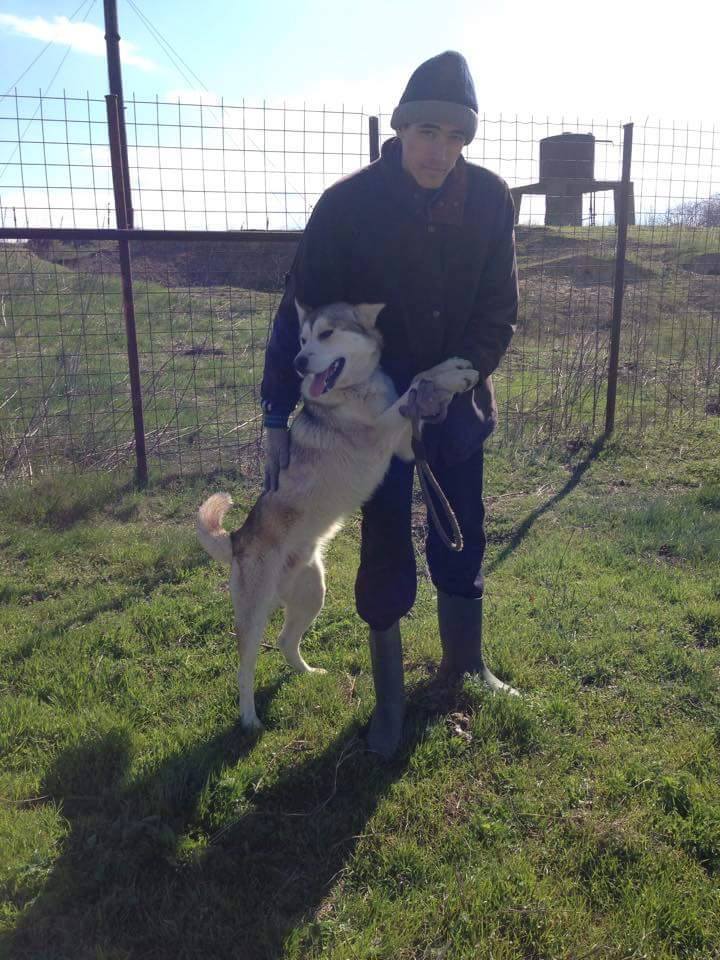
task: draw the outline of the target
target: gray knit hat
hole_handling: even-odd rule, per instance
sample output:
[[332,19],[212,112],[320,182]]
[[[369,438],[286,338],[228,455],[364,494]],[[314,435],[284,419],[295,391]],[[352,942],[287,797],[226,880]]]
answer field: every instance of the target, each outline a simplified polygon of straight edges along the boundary
[[466,131],[466,144],[474,138],[478,122],[478,105],[473,81],[465,58],[457,51],[446,51],[421,64],[413,73],[401,98],[391,117],[391,126],[395,131],[408,124],[426,122],[448,123]]

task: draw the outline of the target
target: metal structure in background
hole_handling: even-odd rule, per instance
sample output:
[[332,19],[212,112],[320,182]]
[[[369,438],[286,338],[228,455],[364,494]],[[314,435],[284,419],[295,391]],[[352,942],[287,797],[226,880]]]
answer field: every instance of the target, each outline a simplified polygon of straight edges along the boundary
[[[540,141],[539,181],[532,184],[513,187],[512,193],[516,209],[516,223],[520,216],[522,195],[542,195],[545,199],[545,226],[581,226],[583,222],[583,197],[590,194],[591,211],[594,211],[596,192],[612,191],[614,199],[614,217],[617,224],[623,215],[629,224],[635,225],[633,183],[624,186],[616,180],[599,180],[595,178],[594,164],[596,143],[602,143],[591,133],[576,133],[564,132],[559,135],[546,137]],[[594,212],[589,219],[594,226]]]

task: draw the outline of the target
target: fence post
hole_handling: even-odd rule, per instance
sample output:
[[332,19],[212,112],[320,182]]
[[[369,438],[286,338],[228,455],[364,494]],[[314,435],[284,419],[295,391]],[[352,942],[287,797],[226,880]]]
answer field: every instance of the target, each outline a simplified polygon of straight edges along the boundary
[[124,119],[124,103],[119,42],[120,40],[116,0],[104,0],[104,13],[105,33],[109,88],[109,92],[117,96],[118,104],[120,151],[122,162],[122,173],[125,191],[125,203],[127,226],[132,229],[134,225],[134,215],[131,199],[126,131]]
[[378,159],[380,155],[379,144],[379,121],[377,116],[369,116],[369,149],[370,161],[372,162]]
[[617,220],[617,231],[612,320],[606,407],[605,435],[611,434],[614,429],[615,419],[621,325],[623,304],[630,186],[633,134],[633,123],[624,124],[622,172],[619,209]]
[[[142,396],[134,305],[132,274],[129,239],[121,237],[118,242],[124,316],[127,347],[136,457],[136,478],[139,486],[146,486],[148,479]],[[120,129],[119,103],[117,95],[109,94],[106,98],[110,149],[117,224],[119,229],[129,228],[126,186],[127,181],[123,169]]]

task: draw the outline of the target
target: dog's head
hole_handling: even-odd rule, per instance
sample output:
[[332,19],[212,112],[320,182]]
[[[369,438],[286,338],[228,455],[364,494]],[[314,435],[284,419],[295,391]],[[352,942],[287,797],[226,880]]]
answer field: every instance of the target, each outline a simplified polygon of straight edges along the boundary
[[301,348],[294,361],[295,369],[303,379],[302,388],[303,398],[314,403],[334,403],[340,391],[366,381],[373,373],[379,362],[382,346],[382,338],[375,321],[385,304],[361,304],[353,306],[346,303],[335,303],[313,310],[306,309],[296,301],[300,327],[300,340]]

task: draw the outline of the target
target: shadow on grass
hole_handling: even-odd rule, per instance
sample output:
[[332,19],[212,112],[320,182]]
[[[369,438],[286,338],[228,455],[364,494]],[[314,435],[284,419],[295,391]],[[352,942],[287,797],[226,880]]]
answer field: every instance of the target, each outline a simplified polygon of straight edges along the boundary
[[508,558],[522,543],[529,534],[537,520],[552,509],[574,490],[580,482],[586,472],[599,455],[607,443],[608,436],[604,434],[595,440],[583,460],[576,464],[566,484],[542,505],[530,513],[517,528],[504,548],[490,561],[483,567],[486,574],[491,573],[504,563]]
[[216,468],[208,471],[197,468],[182,472],[168,470],[152,477],[149,484],[142,489],[133,478],[125,476],[121,478],[110,472],[60,473],[41,480],[33,485],[18,484],[0,492],[0,515],[16,523],[26,523],[47,528],[57,532],[65,532],[107,511],[119,521],[131,519],[133,507],[127,505],[126,498],[139,493],[150,495],[164,493],[191,496],[216,485],[219,481],[256,488],[260,493],[260,484],[256,471],[244,473],[239,468]]
[[110,474],[69,475],[46,478],[33,485],[16,485],[0,494],[0,512],[15,523],[24,523],[47,528],[56,532],[65,532],[82,523],[132,492],[135,487],[131,481],[120,482]]
[[61,635],[67,630],[90,624],[99,617],[108,612],[124,612],[135,605],[152,597],[158,588],[174,586],[183,582],[191,574],[203,567],[209,566],[211,562],[207,555],[198,549],[197,553],[187,558],[183,566],[176,570],[162,569],[132,581],[132,587],[126,590],[120,595],[98,603],[85,610],[79,610],[74,614],[51,625],[54,634]]
[[[283,942],[292,929],[316,911],[350,856],[381,796],[402,773],[421,730],[418,725],[401,757],[389,765],[364,752],[355,727],[345,727],[323,753],[302,759],[303,744],[293,742],[300,760],[287,753],[279,774],[270,762],[250,773],[244,789],[227,785],[239,760],[251,752],[255,739],[232,725],[208,741],[169,757],[145,777],[127,783],[132,751],[127,731],[120,728],[60,754],[45,779],[43,792],[60,805],[71,827],[52,873],[37,899],[26,909],[16,930],[8,936],[9,955],[17,960],[102,957],[123,958],[233,958],[270,960],[281,956]],[[272,688],[259,691],[259,702],[272,697]]]

